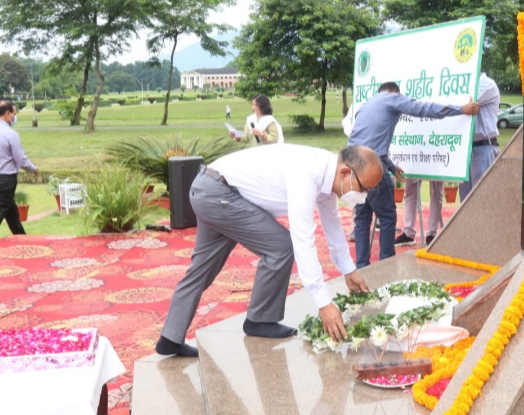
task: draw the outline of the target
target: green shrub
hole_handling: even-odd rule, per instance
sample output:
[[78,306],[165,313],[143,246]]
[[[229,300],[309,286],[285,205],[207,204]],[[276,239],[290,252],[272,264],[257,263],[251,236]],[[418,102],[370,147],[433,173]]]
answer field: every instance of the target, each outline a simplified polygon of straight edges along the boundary
[[59,186],[62,184],[66,184],[71,183],[71,179],[68,177],[62,179],[57,176],[53,175],[52,175],[50,176],[49,176],[47,185],[46,189],[47,193],[53,196],[58,195],[59,195]]
[[117,99],[117,101],[116,102],[121,106],[125,105],[126,101],[126,99]]
[[309,132],[313,131],[316,127],[316,123],[313,117],[309,115],[305,114],[299,115],[293,115],[289,117],[290,121],[296,125],[298,132],[303,133]]
[[41,112],[45,107],[46,106],[42,103],[36,103],[34,104],[34,108],[37,112]]
[[151,105],[152,104],[156,101],[156,99],[158,98],[154,97],[149,97],[147,98]]
[[103,233],[118,233],[131,231],[138,226],[143,228],[146,214],[161,211],[159,207],[143,197],[143,188],[149,183],[141,173],[129,169],[120,164],[113,168],[101,170],[87,175],[85,179],[86,193],[84,197],[85,206],[81,211],[84,221],[85,227],[84,231],[87,233],[94,228]]
[[27,102],[25,101],[20,101],[16,102],[17,109],[20,110],[21,110],[27,106]]
[[19,206],[28,204],[28,198],[29,200],[28,194],[22,191],[16,191],[14,195],[14,200],[17,206],[18,205]]

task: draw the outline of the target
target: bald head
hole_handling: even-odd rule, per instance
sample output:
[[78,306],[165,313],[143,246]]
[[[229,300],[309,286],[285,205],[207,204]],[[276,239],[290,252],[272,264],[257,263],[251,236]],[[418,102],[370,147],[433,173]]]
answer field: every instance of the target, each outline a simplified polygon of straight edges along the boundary
[[368,147],[362,146],[348,146],[339,152],[339,161],[337,169],[337,176],[335,179],[333,191],[338,194],[341,180],[352,171],[357,175],[362,185],[361,191],[366,191],[377,186],[381,179],[383,174],[383,164],[377,153]]

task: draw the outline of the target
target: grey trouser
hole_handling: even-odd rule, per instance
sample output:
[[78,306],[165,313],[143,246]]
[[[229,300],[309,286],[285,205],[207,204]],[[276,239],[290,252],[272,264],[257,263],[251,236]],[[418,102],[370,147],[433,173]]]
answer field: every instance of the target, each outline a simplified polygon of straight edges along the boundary
[[229,255],[238,242],[260,258],[255,276],[251,299],[246,318],[256,322],[276,322],[282,320],[284,316],[286,295],[294,259],[293,248],[289,231],[277,221],[271,214],[243,198],[236,189],[220,182],[209,176],[199,173],[193,182],[190,192],[190,201],[197,218],[197,229],[196,242],[190,265],[184,277],[178,284],[172,298],[162,335],[176,343],[184,343],[187,331],[195,314],[202,294],[212,283],[223,267]]

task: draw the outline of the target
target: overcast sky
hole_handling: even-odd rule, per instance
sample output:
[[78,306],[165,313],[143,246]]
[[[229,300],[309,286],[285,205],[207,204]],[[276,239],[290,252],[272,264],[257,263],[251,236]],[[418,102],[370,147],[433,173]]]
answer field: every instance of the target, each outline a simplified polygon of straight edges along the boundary
[[[234,6],[223,8],[222,12],[214,13],[210,13],[209,21],[215,23],[227,23],[237,28],[248,21],[251,6],[254,0],[237,0],[237,4]],[[132,39],[129,51],[108,60],[111,62],[116,60],[124,64],[133,63],[137,61],[145,61],[150,58],[145,45],[147,33],[143,32],[139,39]],[[177,52],[194,43],[199,42],[196,37],[185,36],[181,38],[177,46]],[[15,48],[0,44],[0,53],[6,51],[10,53],[16,52]],[[169,54],[171,49],[167,48],[166,50],[159,54]],[[44,60],[48,60],[49,56],[36,56]]]

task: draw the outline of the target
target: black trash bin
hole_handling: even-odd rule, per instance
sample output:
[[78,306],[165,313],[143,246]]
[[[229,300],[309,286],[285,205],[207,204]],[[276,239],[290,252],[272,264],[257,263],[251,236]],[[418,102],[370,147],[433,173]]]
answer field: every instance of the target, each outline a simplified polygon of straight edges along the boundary
[[198,172],[199,168],[203,161],[203,157],[199,156],[179,156],[175,157],[170,157],[168,161],[169,175],[170,212],[170,220],[171,228],[183,229],[184,228],[193,227],[197,225],[196,217],[189,200],[189,193],[191,185]]

